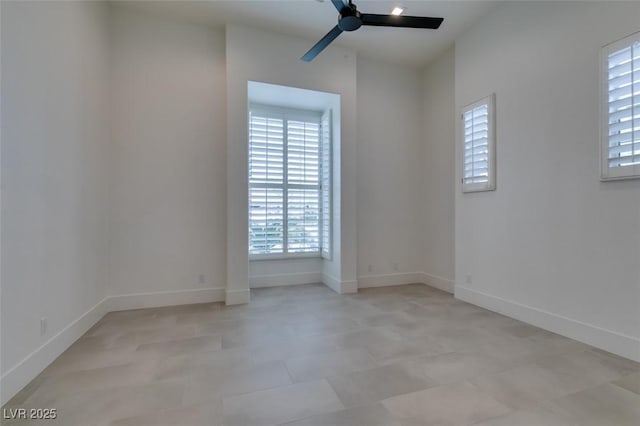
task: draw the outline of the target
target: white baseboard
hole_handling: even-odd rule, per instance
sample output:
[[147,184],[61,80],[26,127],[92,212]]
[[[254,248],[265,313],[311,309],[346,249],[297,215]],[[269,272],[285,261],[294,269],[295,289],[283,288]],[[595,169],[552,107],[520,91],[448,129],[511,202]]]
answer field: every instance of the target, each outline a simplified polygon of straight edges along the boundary
[[422,272],[422,279],[419,281],[431,287],[453,294],[455,285],[453,280],[450,280],[442,277]]
[[106,297],[68,325],[40,346],[11,368],[0,377],[0,407],[8,401],[50,364],[107,313],[108,297]]
[[478,291],[459,285],[455,285],[455,297],[466,302],[500,313],[550,331],[582,342],[629,359],[640,362],[640,339],[563,316]]
[[358,287],[358,283],[357,279],[352,281],[342,281],[340,284],[340,294],[350,294],[357,293]]
[[339,294],[348,294],[357,293],[358,285],[358,281],[341,281],[334,277],[327,274],[322,274],[322,282],[333,290]]
[[408,273],[400,273],[364,276],[358,277],[358,288],[365,288],[391,286],[419,283],[425,284],[431,287],[453,294],[454,290],[454,282],[448,279],[423,272],[410,272]]
[[322,274],[322,282],[327,286],[339,294],[341,289],[340,281],[333,277],[327,274]]
[[280,286],[307,284],[317,283],[322,282],[322,273],[319,272],[315,273],[293,273],[283,274],[267,275],[251,276],[249,280],[251,288],[256,288]]
[[225,305],[233,305],[244,304],[249,303],[250,299],[250,289],[242,290],[230,290],[232,291],[227,290],[225,296]]
[[380,287],[402,285],[417,283],[423,283],[423,273],[419,272],[415,272],[411,273],[399,273],[362,276],[358,277],[358,288],[363,288]]
[[108,301],[108,311],[115,311],[177,305],[214,302],[221,302],[225,300],[225,288],[205,288],[203,289],[193,289],[143,293],[117,295],[109,296]]

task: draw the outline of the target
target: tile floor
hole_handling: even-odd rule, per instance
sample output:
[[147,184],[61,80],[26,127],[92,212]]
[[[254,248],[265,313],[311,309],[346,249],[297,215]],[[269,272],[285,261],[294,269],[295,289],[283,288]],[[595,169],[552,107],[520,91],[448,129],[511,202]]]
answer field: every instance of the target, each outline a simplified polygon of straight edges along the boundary
[[[4,407],[9,408],[57,408],[59,417],[54,421],[33,421],[39,425],[150,425],[301,426],[456,425],[609,426],[640,425],[640,365],[554,334],[456,300],[449,294],[419,284],[362,290],[357,295],[337,295],[322,284],[252,290],[252,304],[228,308],[218,303],[116,312],[107,315]],[[6,421],[2,424],[30,424],[24,421]]]

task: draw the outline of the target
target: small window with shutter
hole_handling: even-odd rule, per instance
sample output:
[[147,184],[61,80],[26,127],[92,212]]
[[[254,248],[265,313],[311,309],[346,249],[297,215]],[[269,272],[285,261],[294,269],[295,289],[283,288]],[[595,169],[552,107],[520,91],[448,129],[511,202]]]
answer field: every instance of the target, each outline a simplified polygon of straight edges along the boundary
[[609,180],[633,178],[640,178],[640,32],[604,47],[601,56],[602,103],[601,110],[601,180]]
[[463,108],[461,116],[462,128],[463,159],[462,164],[462,192],[474,192],[495,190],[495,146],[494,113],[495,96],[493,94]]

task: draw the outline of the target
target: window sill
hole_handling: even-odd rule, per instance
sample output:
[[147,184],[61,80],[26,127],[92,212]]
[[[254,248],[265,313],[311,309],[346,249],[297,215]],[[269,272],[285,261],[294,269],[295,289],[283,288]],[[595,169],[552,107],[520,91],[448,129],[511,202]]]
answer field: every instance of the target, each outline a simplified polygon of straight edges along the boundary
[[282,260],[290,260],[307,259],[311,259],[315,258],[322,259],[322,256],[320,252],[313,253],[303,253],[281,254],[275,254],[253,255],[249,255],[249,261],[259,261]]
[[634,179],[640,178],[640,165],[633,166],[629,166],[621,167],[614,169],[610,169],[606,170],[606,174],[601,174],[600,180],[603,182],[612,181]]

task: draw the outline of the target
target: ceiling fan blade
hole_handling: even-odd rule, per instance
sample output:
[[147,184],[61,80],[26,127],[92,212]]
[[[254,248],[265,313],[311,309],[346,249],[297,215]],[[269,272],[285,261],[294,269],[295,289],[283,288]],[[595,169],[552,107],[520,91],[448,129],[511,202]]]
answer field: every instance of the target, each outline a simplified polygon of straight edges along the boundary
[[444,19],[443,18],[427,17],[402,16],[371,14],[362,14],[361,16],[362,24],[372,26],[400,27],[415,28],[436,29],[440,27]]
[[343,8],[348,7],[348,0],[331,0],[333,4],[338,11],[338,12],[342,11]]
[[320,53],[334,40],[343,32],[337,25],[332,29],[306,53],[301,59],[307,62],[311,61]]

